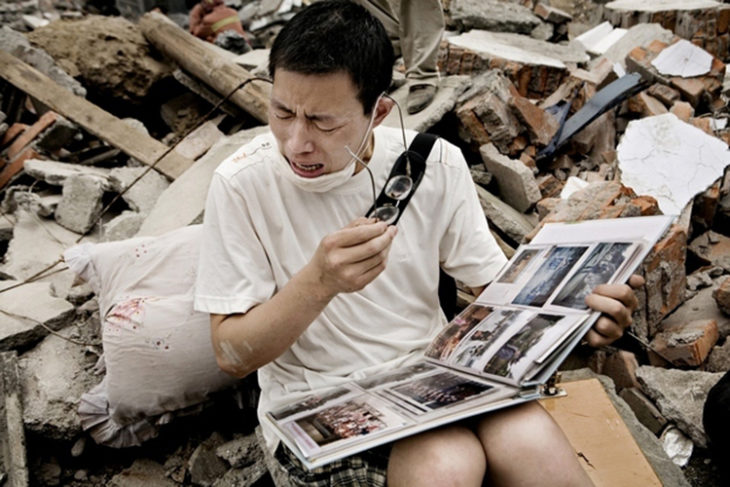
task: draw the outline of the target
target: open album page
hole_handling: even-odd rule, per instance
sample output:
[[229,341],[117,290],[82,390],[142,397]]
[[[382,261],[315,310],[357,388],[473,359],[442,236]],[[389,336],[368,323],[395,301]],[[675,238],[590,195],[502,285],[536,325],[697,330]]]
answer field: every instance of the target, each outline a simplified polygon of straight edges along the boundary
[[350,449],[360,441],[369,441],[405,428],[449,416],[469,416],[468,411],[485,402],[515,396],[516,390],[440,367],[424,361],[414,365],[346,384],[321,396],[313,395],[304,400],[268,414],[268,419],[309,459],[345,448]]

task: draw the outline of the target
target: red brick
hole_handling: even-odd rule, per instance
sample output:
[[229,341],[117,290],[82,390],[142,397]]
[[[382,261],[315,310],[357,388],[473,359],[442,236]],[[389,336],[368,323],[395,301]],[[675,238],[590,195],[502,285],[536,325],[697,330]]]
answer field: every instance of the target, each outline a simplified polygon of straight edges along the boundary
[[728,32],[730,23],[730,6],[726,5],[719,8],[717,17],[716,26],[716,34],[722,34]]
[[691,118],[689,121],[690,124],[696,127],[705,132],[709,135],[714,136],[714,133],[711,127],[711,123],[709,118]]
[[602,374],[612,377],[618,392],[625,388],[636,387],[640,387],[636,375],[636,370],[639,365],[637,358],[633,353],[619,349],[617,352],[608,355],[603,365]]
[[696,367],[703,363],[719,338],[719,333],[716,321],[712,319],[705,319],[688,322],[659,332],[651,342],[652,353],[656,353],[659,357],[677,366],[689,366]]
[[706,90],[706,86],[702,79],[698,78],[690,78],[672,77],[670,80],[673,86],[679,90],[687,100],[695,107],[698,105],[703,94]]
[[680,93],[676,90],[664,84],[659,83],[655,83],[648,89],[648,93],[662,102],[665,106],[669,107],[676,101],[680,100]]
[[57,115],[55,112],[49,111],[44,114],[31,126],[15,139],[8,149],[8,157],[12,159],[26,146],[33,141],[33,139],[56,121]]
[[0,147],[3,147],[9,144],[17,137],[23,133],[28,127],[28,125],[19,122],[11,125],[7,130],[3,136],[2,140],[0,143]]
[[726,277],[720,284],[713,292],[713,297],[717,303],[719,308],[726,314],[730,315],[730,277]]
[[533,143],[537,143],[543,146],[548,144],[557,130],[558,124],[556,120],[546,112],[519,94],[514,86],[510,86],[510,91],[512,98],[510,103],[517,118],[524,123],[527,128]]
[[643,116],[654,116],[663,114],[669,112],[662,102],[645,92],[641,92],[629,99],[627,104],[628,108],[631,112],[640,114]]
[[641,216],[649,216],[661,214],[660,213],[657,200],[653,197],[648,195],[641,195],[631,200],[632,204],[640,208]]
[[685,267],[687,247],[687,229],[679,224],[674,224],[663,238],[656,243],[643,263],[644,275],[647,283],[645,287],[647,295],[646,319],[648,327],[647,336],[653,335],[654,328],[662,319],[683,302],[686,283],[686,276]]
[[695,112],[694,108],[690,103],[683,101],[675,101],[670,110],[670,111],[682,121],[687,122],[693,117]]
[[23,150],[12,159],[9,162],[0,172],[0,188],[2,188],[17,174],[23,169],[25,160],[39,158],[39,154],[31,147],[28,147],[24,150]]

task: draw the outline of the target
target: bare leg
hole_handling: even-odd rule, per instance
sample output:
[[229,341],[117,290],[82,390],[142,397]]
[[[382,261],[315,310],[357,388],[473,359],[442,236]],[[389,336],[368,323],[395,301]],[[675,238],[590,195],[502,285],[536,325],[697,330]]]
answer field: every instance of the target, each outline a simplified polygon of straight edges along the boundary
[[390,456],[387,475],[389,487],[431,486],[448,487],[478,487],[482,485],[486,464],[483,448],[474,432],[464,426],[453,425],[419,434],[396,442]]
[[577,460],[575,452],[562,431],[537,401],[524,404],[485,415],[480,420],[477,433],[487,453],[487,463],[490,486],[558,486],[562,487],[577,486],[593,486],[592,482]]

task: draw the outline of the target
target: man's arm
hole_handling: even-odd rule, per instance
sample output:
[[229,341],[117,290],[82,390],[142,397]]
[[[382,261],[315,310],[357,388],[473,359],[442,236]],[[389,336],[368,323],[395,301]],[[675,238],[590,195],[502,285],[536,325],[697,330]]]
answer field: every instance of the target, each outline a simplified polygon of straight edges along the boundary
[[388,252],[396,231],[395,227],[363,218],[359,218],[346,227],[325,237],[320,243],[309,263],[269,300],[252,308],[244,314],[211,315],[212,342],[218,363],[222,370],[237,377],[243,377],[276,358],[289,348],[338,293],[358,291],[374,280],[385,268]]

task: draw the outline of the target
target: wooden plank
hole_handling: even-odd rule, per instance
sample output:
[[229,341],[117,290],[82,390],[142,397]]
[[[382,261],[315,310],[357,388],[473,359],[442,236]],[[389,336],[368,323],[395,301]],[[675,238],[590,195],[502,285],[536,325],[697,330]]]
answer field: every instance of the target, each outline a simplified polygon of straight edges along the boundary
[[563,430],[578,454],[581,464],[597,487],[627,486],[660,487],[662,484],[612,403],[599,380],[595,378],[559,384],[567,392],[566,396],[539,400]]
[[[132,157],[150,166],[168,149],[166,145],[147,135],[131,127],[116,117],[83,98],[76,95],[62,87],[40,72],[5,51],[0,50],[0,77],[68,119],[82,127],[91,134],[98,137]],[[174,180],[192,165],[192,161],[172,151],[163,158],[154,168],[161,173]]]
[[25,445],[23,414],[21,398],[21,388],[18,373],[16,352],[2,352],[0,356],[0,456],[2,460],[0,471],[4,471],[8,476],[2,487],[27,487],[29,483]]
[[[140,18],[138,26],[147,40],[165,55],[173,60],[186,72],[191,74],[223,96],[227,95],[244,81],[254,76],[230,58],[220,54],[213,45],[195,37],[172,22],[163,14],[156,12],[149,12]],[[232,103],[241,108],[263,123],[268,123],[269,84],[263,81],[251,83],[236,91],[229,99]]]

